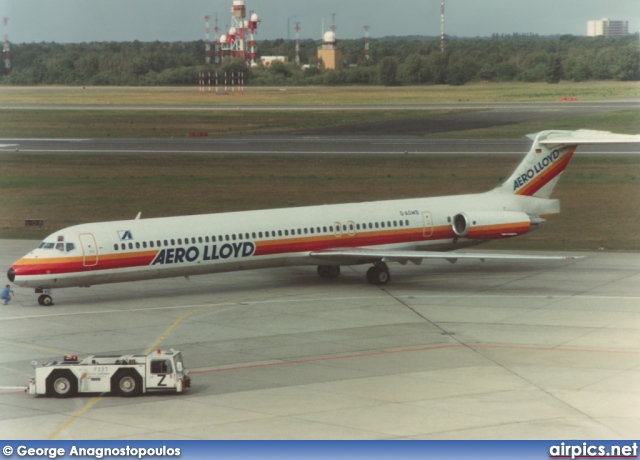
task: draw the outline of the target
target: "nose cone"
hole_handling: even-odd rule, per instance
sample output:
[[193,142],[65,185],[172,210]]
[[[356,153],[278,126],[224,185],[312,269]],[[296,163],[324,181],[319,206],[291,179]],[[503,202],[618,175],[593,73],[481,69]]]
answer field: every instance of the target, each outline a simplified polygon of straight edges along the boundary
[[7,276],[10,282],[14,282],[15,278],[15,272],[13,268],[10,268],[7,273]]

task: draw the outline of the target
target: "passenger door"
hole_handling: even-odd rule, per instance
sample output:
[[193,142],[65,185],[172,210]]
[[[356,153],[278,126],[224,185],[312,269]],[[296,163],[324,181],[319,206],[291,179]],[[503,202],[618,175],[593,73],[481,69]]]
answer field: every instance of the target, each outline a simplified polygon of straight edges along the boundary
[[83,253],[83,264],[85,267],[89,267],[97,265],[98,261],[98,251],[97,244],[95,238],[92,234],[86,233],[84,234],[80,234],[79,237]]

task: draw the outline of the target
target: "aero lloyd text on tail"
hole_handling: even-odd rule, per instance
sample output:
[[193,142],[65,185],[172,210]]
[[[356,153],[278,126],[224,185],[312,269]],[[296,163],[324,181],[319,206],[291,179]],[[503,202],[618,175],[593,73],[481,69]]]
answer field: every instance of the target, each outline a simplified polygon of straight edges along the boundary
[[56,288],[83,287],[99,284],[275,267],[313,265],[322,279],[339,277],[341,265],[369,264],[366,279],[372,284],[384,284],[390,280],[389,262],[418,264],[427,259],[565,259],[561,256],[518,255],[483,253],[465,253],[458,250],[491,240],[518,236],[535,229],[548,218],[560,213],[559,201],[549,197],[578,146],[584,144],[640,143],[640,135],[623,135],[597,131],[579,130],[575,131],[545,131],[529,136],[533,141],[531,149],[509,178],[494,190],[476,194],[237,212],[164,218],[126,220],[78,225],[60,230],[47,237],[37,248],[14,263],[8,271],[9,280],[19,286],[33,288],[39,295],[40,305],[52,305],[51,290]]

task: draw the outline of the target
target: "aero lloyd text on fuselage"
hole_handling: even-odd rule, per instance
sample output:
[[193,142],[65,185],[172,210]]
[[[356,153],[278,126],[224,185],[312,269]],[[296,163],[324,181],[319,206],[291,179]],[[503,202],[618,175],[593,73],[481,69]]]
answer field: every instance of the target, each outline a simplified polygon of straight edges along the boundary
[[250,242],[239,242],[235,243],[227,243],[220,245],[216,244],[199,248],[196,246],[191,246],[187,248],[180,247],[163,249],[158,252],[151,265],[165,264],[191,263],[198,261],[204,261],[223,260],[231,258],[238,258],[249,257],[253,255],[256,248],[254,243]]
[[518,190],[518,189],[526,184],[530,180],[543,171],[549,166],[556,160],[560,157],[561,153],[559,150],[555,150],[550,153],[542,158],[539,162],[515,179],[514,180],[514,191]]

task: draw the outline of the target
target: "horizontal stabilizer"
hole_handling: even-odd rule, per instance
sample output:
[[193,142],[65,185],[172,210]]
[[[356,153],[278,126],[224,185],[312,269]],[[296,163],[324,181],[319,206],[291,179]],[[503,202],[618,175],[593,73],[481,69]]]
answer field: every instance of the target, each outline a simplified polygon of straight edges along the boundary
[[[631,143],[640,143],[640,135],[632,135],[620,134],[602,131],[592,130],[577,130],[575,131],[552,131],[543,139],[539,139],[539,144],[546,145],[575,145],[598,144]],[[537,133],[526,136],[534,140],[540,133]]]

